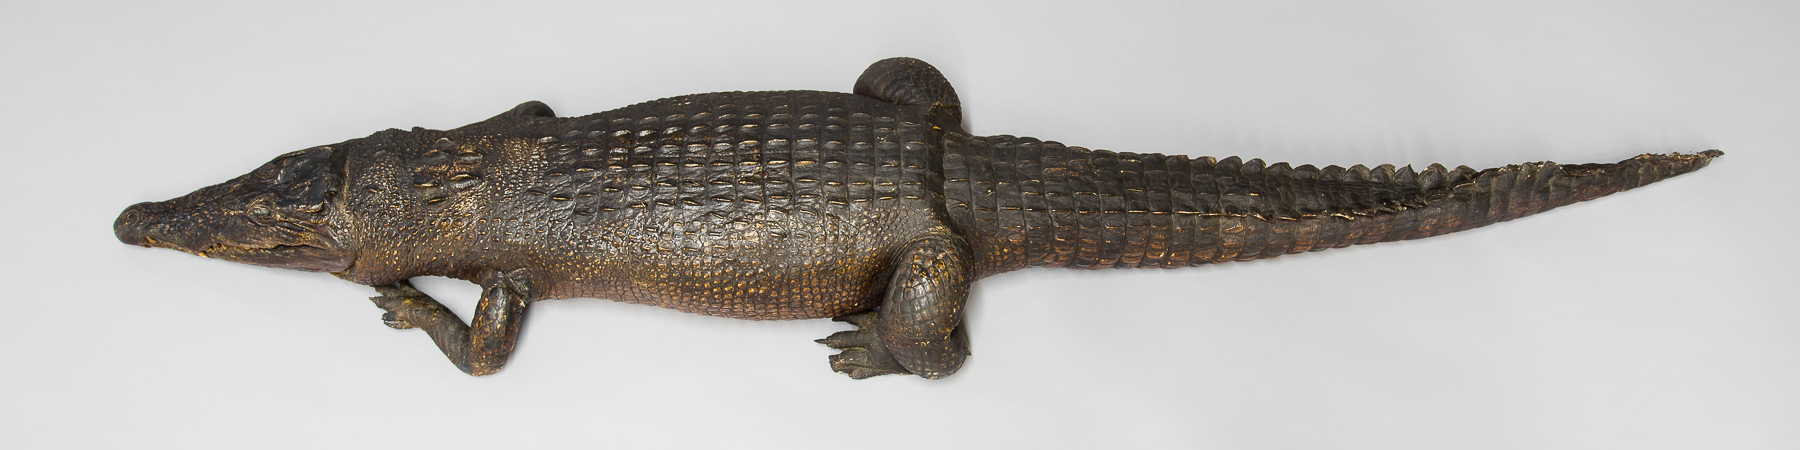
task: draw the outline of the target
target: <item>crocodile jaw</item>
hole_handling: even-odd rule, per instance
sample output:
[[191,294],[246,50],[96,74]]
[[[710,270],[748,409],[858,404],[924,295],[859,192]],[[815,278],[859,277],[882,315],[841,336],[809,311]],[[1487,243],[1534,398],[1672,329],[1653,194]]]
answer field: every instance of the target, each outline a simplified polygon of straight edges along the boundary
[[232,236],[245,234],[210,226],[207,221],[194,218],[196,214],[171,205],[175,200],[167,202],[147,202],[131,206],[121,213],[114,223],[115,236],[123,243],[149,248],[167,248],[200,256],[269,267],[318,272],[341,272],[354,263],[354,256],[327,233],[306,233],[288,239],[274,239],[265,236],[261,239],[237,240]]

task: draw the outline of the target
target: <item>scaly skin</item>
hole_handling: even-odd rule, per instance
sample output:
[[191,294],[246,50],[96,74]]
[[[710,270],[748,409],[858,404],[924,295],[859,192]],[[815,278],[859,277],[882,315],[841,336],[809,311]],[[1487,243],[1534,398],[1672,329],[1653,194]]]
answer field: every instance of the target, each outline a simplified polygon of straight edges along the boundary
[[[855,378],[902,372],[935,379],[955,373],[969,352],[961,317],[970,284],[983,276],[1030,267],[1177,267],[1427,236],[1473,228],[1616,192],[1697,169],[1721,153],[1644,155],[1615,164],[1565,166],[1535,163],[1492,169],[1291,167],[1284,163],[1093,151],[1030,138],[969,136],[961,126],[960,101],[940,73],[921,61],[897,57],[871,65],[850,94],[809,91],[712,93],[664,99],[582,117],[557,118],[543,103],[529,102],[488,120],[451,130],[395,130],[284,155],[250,174],[170,201],[133,205],[114,224],[120,241],[275,267],[320,271],[377,288],[385,324],[425,330],[459,369],[476,376],[502,368],[530,303],[546,299],[596,297],[742,319],[837,318],[860,327],[819,341],[843,350],[830,365]],[[479,282],[484,294],[469,325],[405,280],[431,274]]]
[[1483,226],[1614,193],[1698,169],[1723,153],[1713,150],[1687,155],[1643,155],[1617,163],[1564,166],[1549,162],[1520,164],[1480,171],[1434,165],[1421,172],[1389,165],[1317,168],[1234,158],[1222,159],[1095,151],[1013,136],[973,137],[954,135],[947,139],[946,189],[952,221],[975,243],[983,276],[1035,266],[1092,269],[1117,268],[1169,268],[1255,259],[1362,244],[1428,237]]

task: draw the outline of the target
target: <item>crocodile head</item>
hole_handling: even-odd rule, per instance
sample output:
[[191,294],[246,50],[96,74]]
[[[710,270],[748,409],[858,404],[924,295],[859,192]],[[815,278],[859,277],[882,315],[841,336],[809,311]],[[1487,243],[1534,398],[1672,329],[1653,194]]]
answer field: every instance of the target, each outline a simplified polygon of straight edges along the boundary
[[336,272],[345,270],[355,259],[355,253],[348,248],[338,227],[333,227],[333,214],[339,210],[339,195],[343,183],[344,157],[327,146],[284,154],[246,175],[168,201],[139,203],[126,209],[114,223],[116,236],[124,243],[140,246],[170,248],[202,256],[264,266],[311,271]]

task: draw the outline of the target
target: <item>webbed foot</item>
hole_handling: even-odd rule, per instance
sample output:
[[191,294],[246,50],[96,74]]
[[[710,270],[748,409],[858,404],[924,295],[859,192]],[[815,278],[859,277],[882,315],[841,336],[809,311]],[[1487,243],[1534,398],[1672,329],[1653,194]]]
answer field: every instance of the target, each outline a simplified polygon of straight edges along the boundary
[[829,358],[832,369],[837,372],[846,374],[855,379],[863,379],[876,376],[892,374],[912,374],[908,370],[892,357],[883,344],[876,330],[879,316],[875,310],[833,318],[833,321],[848,322],[858,329],[838,332],[826,338],[815,341],[843,351]]

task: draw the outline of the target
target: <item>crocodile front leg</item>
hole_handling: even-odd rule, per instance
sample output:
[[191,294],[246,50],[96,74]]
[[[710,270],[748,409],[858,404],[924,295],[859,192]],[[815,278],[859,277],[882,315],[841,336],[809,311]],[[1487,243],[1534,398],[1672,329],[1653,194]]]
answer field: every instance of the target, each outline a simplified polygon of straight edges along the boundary
[[494,373],[504,365],[513,350],[527,306],[536,299],[529,285],[524,268],[509,273],[491,269],[483,274],[479,283],[483,290],[472,325],[468,325],[440,303],[403,281],[387,286],[374,287],[382,296],[370,298],[387,312],[382,319],[388,326],[398,329],[422,328],[457,368],[470,375],[479,376]]
[[832,369],[857,379],[896,373],[912,373],[928,379],[939,379],[950,375],[958,370],[970,352],[962,318],[970,284],[973,280],[966,247],[953,237],[934,235],[914,241],[895,258],[894,271],[879,311],[855,314],[834,319],[854,324],[860,329],[836,333],[819,341],[844,351],[831,358]]

